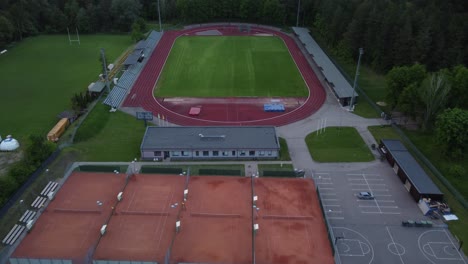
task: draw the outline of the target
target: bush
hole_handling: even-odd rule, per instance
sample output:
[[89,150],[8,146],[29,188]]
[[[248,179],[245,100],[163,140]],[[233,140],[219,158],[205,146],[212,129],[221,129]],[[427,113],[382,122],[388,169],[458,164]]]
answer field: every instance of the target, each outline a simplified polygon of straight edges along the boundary
[[460,178],[466,175],[466,171],[464,167],[460,165],[456,164],[450,167],[448,171],[450,176],[456,178]]
[[1,189],[0,196],[0,205],[3,205],[8,199],[16,190],[19,186],[15,178],[11,177],[12,176],[6,175],[8,176],[0,177],[0,191]]

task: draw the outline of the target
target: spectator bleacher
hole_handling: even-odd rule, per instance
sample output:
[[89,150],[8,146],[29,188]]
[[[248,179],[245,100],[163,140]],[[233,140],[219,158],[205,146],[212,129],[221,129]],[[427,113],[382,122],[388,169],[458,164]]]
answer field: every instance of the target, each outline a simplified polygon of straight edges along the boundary
[[[118,80],[117,84],[113,88],[107,97],[104,101],[104,104],[108,105],[115,108],[119,107],[129,92],[138,76],[144,67],[148,59],[144,59],[142,62],[137,62],[130,65],[123,73]],[[160,39],[161,39],[162,33],[156,31],[152,31],[144,42],[140,42],[134,49],[142,49],[144,45],[143,53],[146,58],[149,58],[154,50]]]

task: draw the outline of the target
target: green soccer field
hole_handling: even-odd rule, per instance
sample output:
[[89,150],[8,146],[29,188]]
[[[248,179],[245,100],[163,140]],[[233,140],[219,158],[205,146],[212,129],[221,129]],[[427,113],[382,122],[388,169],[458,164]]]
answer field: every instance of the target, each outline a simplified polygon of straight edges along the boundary
[[184,36],[177,39],[173,46],[155,90],[154,94],[158,97],[233,97],[237,96],[282,97],[308,97],[308,90],[292,58],[283,41],[278,37],[212,36]]
[[97,80],[102,68],[99,61],[100,47],[105,48],[109,63],[117,58],[132,43],[129,36],[123,35],[80,35],[81,45],[69,44],[67,35],[44,35],[23,40],[0,57],[0,135],[4,136],[10,134],[19,139],[25,139],[29,134],[38,133],[44,136],[58,120],[56,116],[62,111],[71,109],[70,99],[75,92],[86,92],[89,84]]

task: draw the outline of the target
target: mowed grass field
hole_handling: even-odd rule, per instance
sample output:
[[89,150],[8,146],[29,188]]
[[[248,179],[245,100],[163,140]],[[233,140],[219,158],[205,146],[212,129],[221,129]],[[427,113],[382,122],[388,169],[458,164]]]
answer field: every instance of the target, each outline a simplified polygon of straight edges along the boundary
[[81,45],[69,44],[67,35],[44,35],[25,39],[0,57],[0,135],[10,134],[21,140],[34,133],[45,135],[58,120],[56,116],[61,112],[71,108],[70,99],[75,92],[86,92],[89,84],[97,80],[102,68],[99,61],[100,48],[105,48],[109,64],[115,60],[132,43],[130,37],[126,35],[80,35]]
[[168,58],[154,92],[156,97],[233,97],[237,96],[282,97],[308,97],[307,87],[287,48],[282,40],[277,37],[231,36],[184,36],[177,39]]

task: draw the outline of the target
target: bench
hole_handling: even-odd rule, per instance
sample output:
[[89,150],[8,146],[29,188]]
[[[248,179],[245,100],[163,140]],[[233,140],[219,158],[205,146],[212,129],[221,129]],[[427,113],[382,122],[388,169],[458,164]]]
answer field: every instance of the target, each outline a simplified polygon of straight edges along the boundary
[[31,205],[31,207],[39,209],[44,205],[47,200],[47,198],[45,197],[38,196]]
[[26,224],[29,220],[31,220],[35,217],[36,213],[36,212],[29,210],[27,210],[22,216],[19,221]]
[[15,242],[19,237],[21,235],[25,228],[25,226],[20,225],[16,224],[10,231],[7,235],[2,241],[2,243],[9,245],[13,245]]
[[47,196],[48,194],[56,189],[58,185],[58,183],[51,181],[50,181],[42,191],[40,194],[42,196]]

